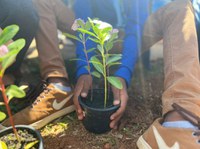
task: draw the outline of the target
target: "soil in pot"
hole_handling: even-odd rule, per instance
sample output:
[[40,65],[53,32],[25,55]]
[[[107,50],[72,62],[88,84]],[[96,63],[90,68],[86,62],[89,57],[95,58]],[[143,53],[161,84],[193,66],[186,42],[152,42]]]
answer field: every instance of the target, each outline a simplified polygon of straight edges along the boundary
[[113,97],[111,93],[109,94],[109,98],[107,99],[107,103],[105,108],[104,105],[104,90],[102,89],[94,89],[92,93],[92,100],[91,97],[91,91],[86,98],[82,98],[82,97],[79,98],[79,102],[85,113],[85,116],[83,120],[83,124],[86,129],[87,130],[94,133],[99,134],[104,133],[112,129],[109,126],[110,122],[110,116],[120,107],[118,106],[114,106],[113,103]]
[[17,131],[20,139],[20,143],[15,136],[11,127],[8,128],[1,131],[0,134],[0,140],[4,142],[7,145],[8,149],[43,149],[43,144],[41,136],[34,128],[27,126],[16,126]]

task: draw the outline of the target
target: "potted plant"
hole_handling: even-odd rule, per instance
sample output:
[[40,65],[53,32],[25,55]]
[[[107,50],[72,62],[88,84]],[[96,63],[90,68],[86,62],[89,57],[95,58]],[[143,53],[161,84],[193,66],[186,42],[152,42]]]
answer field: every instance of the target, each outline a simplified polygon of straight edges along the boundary
[[[3,29],[0,34],[0,90],[3,98],[3,102],[0,102],[1,105],[5,105],[6,106],[6,110],[10,120],[11,126],[0,131],[0,148],[5,149],[9,148],[18,149],[27,149],[32,148],[43,149],[43,145],[42,138],[39,132],[33,128],[29,126],[21,125],[15,126],[12,116],[11,110],[9,106],[9,102],[15,97],[17,98],[21,98],[25,96],[24,88],[26,88],[23,86],[19,87],[15,85],[10,85],[6,87],[3,81],[3,77],[7,68],[12,64],[14,63],[17,55],[24,46],[25,44],[25,40],[23,39],[19,39],[15,41],[12,41],[12,39],[16,34],[20,28],[16,25],[10,25]],[[5,112],[0,112],[0,121],[4,120],[6,116]]]
[[[98,89],[91,88],[90,92],[87,98],[79,98],[79,102],[85,113],[85,118],[84,116],[83,123],[85,128],[91,132],[98,133],[103,133],[109,131],[110,129],[109,125],[110,121],[110,117],[120,106],[113,106],[113,96],[110,90],[110,84],[119,89],[123,88],[121,81],[116,77],[111,75],[110,67],[121,63],[119,61],[121,58],[121,54],[111,53],[113,45],[116,41],[118,37],[118,30],[113,28],[110,24],[101,21],[96,19],[92,19],[88,18],[86,22],[80,19],[75,20],[74,25],[73,23],[72,29],[78,32],[78,36],[74,36],[69,34],[66,34],[67,37],[77,40],[83,44],[83,51],[85,55],[85,59],[76,59],[74,60],[86,61],[87,65],[86,68],[88,71],[89,75],[93,76],[103,82],[103,87],[98,87]],[[86,44],[87,40],[92,40],[96,45],[90,49],[86,49]],[[89,57],[88,54],[89,52],[93,52],[93,56]]]

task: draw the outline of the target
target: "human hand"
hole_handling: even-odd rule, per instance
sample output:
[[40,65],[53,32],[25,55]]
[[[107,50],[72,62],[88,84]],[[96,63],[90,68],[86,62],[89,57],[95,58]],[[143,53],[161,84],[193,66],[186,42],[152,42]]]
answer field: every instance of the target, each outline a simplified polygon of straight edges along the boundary
[[74,95],[73,100],[75,107],[77,115],[79,120],[82,120],[84,117],[83,111],[80,105],[78,100],[79,96],[83,97],[87,97],[88,92],[91,87],[92,83],[92,78],[91,76],[87,74],[88,75],[83,75],[79,77],[74,90]]
[[119,105],[120,103],[120,108],[113,114],[111,115],[110,120],[111,118],[110,128],[115,129],[117,129],[118,125],[118,123],[120,119],[123,115],[125,111],[127,104],[128,100],[128,96],[126,84],[125,80],[121,78],[119,78],[123,86],[123,88],[121,89],[117,89],[116,87],[112,86],[113,96],[114,94],[114,100],[113,104],[115,105]]

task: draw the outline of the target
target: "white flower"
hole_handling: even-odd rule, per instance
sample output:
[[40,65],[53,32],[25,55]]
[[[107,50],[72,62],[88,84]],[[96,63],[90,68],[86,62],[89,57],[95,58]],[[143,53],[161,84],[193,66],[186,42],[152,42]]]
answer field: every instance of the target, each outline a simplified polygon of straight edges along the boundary
[[113,31],[112,29],[110,33],[112,34],[117,33],[120,31],[117,29],[113,29]]
[[106,27],[111,27],[112,29],[112,25],[106,22],[105,22],[98,20],[95,19],[91,21],[95,24],[98,24],[98,28],[101,29],[108,28]]

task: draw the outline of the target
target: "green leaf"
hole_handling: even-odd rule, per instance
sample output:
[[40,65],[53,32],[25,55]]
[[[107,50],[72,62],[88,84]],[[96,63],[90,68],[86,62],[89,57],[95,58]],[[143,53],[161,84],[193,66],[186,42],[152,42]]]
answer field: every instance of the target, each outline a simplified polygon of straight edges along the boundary
[[8,46],[9,51],[11,51],[15,50],[20,51],[25,45],[25,40],[23,39],[19,39],[15,41],[14,41],[10,44]]
[[93,33],[87,30],[80,28],[78,28],[77,31],[79,31],[79,32],[87,34],[92,36],[96,38],[98,37]]
[[2,121],[6,118],[6,114],[0,111],[0,121]]
[[83,38],[83,34],[79,33],[79,34],[80,41],[78,42],[82,42]]
[[112,56],[107,59],[106,65],[108,65],[114,62],[116,62],[122,58],[121,55],[114,55],[116,56]]
[[5,142],[1,141],[0,142],[0,149],[8,149],[8,148]]
[[96,56],[95,56],[91,57],[91,58],[89,62],[92,63],[96,70],[102,74],[104,74],[103,67],[103,66],[100,61]]
[[28,85],[23,85],[19,87],[21,90],[24,90],[28,88]]
[[0,60],[2,63],[2,69],[0,71],[0,76],[2,76],[7,68],[12,64],[15,62],[17,54],[19,53],[20,49],[16,49],[11,51],[10,51],[2,58],[4,59],[0,59]]
[[93,51],[97,48],[91,48],[86,51],[88,53]]
[[107,27],[102,29],[102,33],[106,33],[108,35],[112,29],[111,25],[110,27]]
[[94,70],[91,74],[96,77],[99,78],[101,77],[101,74],[99,72],[95,71]]
[[9,25],[11,26],[6,26],[8,27],[4,28],[0,36],[0,45],[2,45],[6,43],[11,40],[12,40],[12,38],[16,35],[19,30],[19,27],[16,25]]
[[97,55],[93,56],[92,56],[89,61],[90,63],[94,63],[97,64],[102,65],[101,61],[97,58]]
[[91,27],[94,27],[94,24],[91,18],[89,16],[88,18],[88,22],[90,23]]
[[24,149],[29,149],[33,147],[33,146],[39,142],[38,140],[31,142],[25,145]]
[[90,22],[88,20],[85,25],[85,29],[88,30],[90,30],[91,26]]
[[97,36],[97,37],[101,38],[101,34],[102,35],[99,28],[97,26],[99,25],[94,25],[92,28],[94,32]]
[[108,76],[107,79],[109,83],[110,83],[115,87],[119,89],[122,89],[123,87],[123,86],[120,80],[119,79],[119,78],[112,76]]
[[109,40],[109,42],[113,42],[114,40],[118,38],[118,33],[114,33],[112,34],[111,35],[111,36]]
[[26,96],[24,95],[26,95],[24,90],[19,87],[15,85],[10,85],[10,86],[6,88],[6,93],[8,97],[9,101],[10,100],[14,97],[18,98],[22,98]]
[[85,24],[84,24],[83,20],[79,19],[76,20],[78,24],[81,28],[84,28]]
[[74,35],[68,33],[64,33],[62,34],[69,38],[76,40],[80,42],[82,42],[79,38]]
[[92,62],[92,63],[96,70],[102,74],[105,74],[103,72],[103,68],[101,64],[99,64]]
[[89,72],[90,72],[90,70],[88,66],[84,66],[85,69]]
[[104,53],[104,50],[102,46],[98,45],[97,44],[97,49],[101,52],[99,53]]
[[0,58],[0,62],[1,62],[6,58],[8,57],[6,56],[10,53],[7,53],[7,54],[1,57]]
[[0,75],[3,75],[4,71],[13,63],[14,63],[17,55],[24,46],[25,44],[25,40],[23,39],[19,39],[17,40],[12,43],[8,45],[8,47],[10,51],[4,56],[0,58],[0,62],[2,62],[2,70],[0,71]]
[[16,58],[18,51],[14,50],[12,51],[10,51],[7,55],[6,53],[6,57],[2,60],[2,69],[0,71],[0,76],[3,76],[4,73],[7,68],[12,64],[13,64],[16,59]]
[[116,63],[111,63],[106,66],[110,67],[114,65],[120,65],[122,63],[120,62],[114,62]]
[[89,37],[89,39],[96,43],[100,43],[100,41],[98,39]]
[[14,41],[10,44],[7,46],[9,50],[9,52],[5,55],[1,57],[0,56],[0,61],[1,63],[4,59],[8,59],[10,56],[18,54],[21,49],[25,46],[25,40],[23,39],[19,39],[15,41]]
[[[96,38],[100,38],[99,39],[101,38],[101,33],[99,28],[99,24],[94,24],[92,19],[90,18],[88,18],[89,21],[91,25],[92,30],[96,35],[95,34]],[[94,20],[95,20],[95,19],[94,18]],[[96,20],[97,20],[97,19],[96,18]]]
[[113,43],[111,42],[106,42],[104,48],[105,46],[106,51],[108,51],[112,49],[113,47]]

